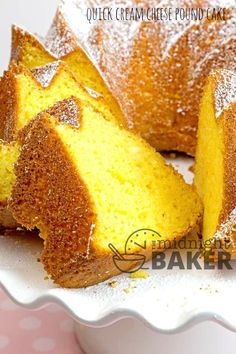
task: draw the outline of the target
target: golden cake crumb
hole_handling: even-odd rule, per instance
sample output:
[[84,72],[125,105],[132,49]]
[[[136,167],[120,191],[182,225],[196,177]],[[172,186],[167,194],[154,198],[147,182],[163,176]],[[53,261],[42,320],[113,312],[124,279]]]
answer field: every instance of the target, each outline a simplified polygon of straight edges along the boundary
[[145,270],[141,269],[139,269],[139,270],[135,272],[130,274],[130,278],[135,279],[146,279],[150,276],[149,275]]
[[120,284],[116,281],[112,281],[108,283],[109,286],[113,288],[115,288]]
[[123,289],[126,294],[130,293],[131,289],[132,288],[128,287]]

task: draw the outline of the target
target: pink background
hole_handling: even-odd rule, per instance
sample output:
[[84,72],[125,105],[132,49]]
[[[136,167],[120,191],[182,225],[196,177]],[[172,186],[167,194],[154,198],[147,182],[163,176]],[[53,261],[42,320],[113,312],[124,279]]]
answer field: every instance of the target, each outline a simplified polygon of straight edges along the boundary
[[82,354],[77,345],[73,330],[73,321],[65,311],[57,305],[51,304],[43,309],[31,311],[20,307],[13,303],[1,289],[0,292],[0,354],[38,354],[42,353],[57,354]]

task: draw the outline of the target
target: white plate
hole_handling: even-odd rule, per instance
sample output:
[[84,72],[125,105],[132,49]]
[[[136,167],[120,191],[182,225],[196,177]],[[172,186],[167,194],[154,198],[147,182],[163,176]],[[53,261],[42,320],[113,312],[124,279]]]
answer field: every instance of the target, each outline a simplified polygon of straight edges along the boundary
[[[62,289],[58,287],[50,280],[45,279],[46,274],[41,264],[37,261],[42,245],[41,240],[35,235],[21,233],[17,235],[13,233],[6,236],[0,236],[0,279],[2,287],[6,290],[13,300],[22,305],[29,308],[39,307],[49,302],[59,303],[70,312],[73,317],[81,323],[90,326],[105,326],[127,316],[131,316],[140,319],[146,324],[157,330],[169,333],[179,331],[190,324],[209,319],[213,319],[230,329],[236,330],[236,309],[235,305],[236,283],[236,270],[223,271],[213,270],[148,270],[149,278],[134,280],[130,278],[128,273],[112,278],[118,282],[116,289],[108,285],[109,281],[84,289]],[[186,158],[177,158],[174,163],[184,175],[187,181],[191,181],[192,176],[188,169],[193,160]],[[126,288],[130,289],[129,293],[124,292]]]

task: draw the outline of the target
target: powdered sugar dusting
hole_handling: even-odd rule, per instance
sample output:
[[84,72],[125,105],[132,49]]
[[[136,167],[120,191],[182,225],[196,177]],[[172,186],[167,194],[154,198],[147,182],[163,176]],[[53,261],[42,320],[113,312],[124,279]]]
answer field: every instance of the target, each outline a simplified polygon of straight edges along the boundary
[[219,118],[221,114],[231,103],[236,101],[236,74],[232,71],[226,70],[223,70],[219,71],[215,71],[211,74],[216,80],[214,93],[215,113],[216,118]]
[[[161,145],[163,141],[163,134],[171,136],[167,148],[176,148],[174,136],[177,139],[192,141],[196,139],[196,131],[200,100],[205,82],[212,68],[236,70],[236,21],[235,0],[170,0],[103,0],[62,0],[58,9],[77,38],[79,44],[85,51],[97,68],[118,102],[130,126],[136,128],[148,140],[154,145]],[[106,21],[92,20],[90,24],[86,17],[86,8],[105,7],[148,8],[199,8],[225,7],[229,9],[229,15],[225,21],[194,20],[190,19],[182,20],[167,20],[154,22],[142,21],[125,21],[119,20]]]
[[60,61],[56,61],[43,66],[34,68],[32,71],[33,75],[42,86],[43,87],[48,87],[51,82],[53,78],[58,70],[61,63]]
[[60,122],[65,123],[78,127],[80,126],[80,109],[78,104],[78,100],[72,97],[71,97],[69,98],[68,98],[58,102],[54,105],[46,110],[44,111],[46,112],[53,116],[57,118]]
[[93,236],[96,225],[93,223],[92,222],[90,229],[89,237],[88,240],[87,244],[86,257],[87,259],[90,255],[90,251],[91,243],[93,239]]
[[73,33],[70,29],[65,23],[65,21],[63,17],[60,12],[61,11],[57,11],[55,18],[51,27],[44,41],[44,44],[48,51],[52,53],[57,59],[61,58],[74,50],[75,50],[78,45],[77,41]]
[[99,93],[88,87],[85,87],[85,88],[90,95],[91,96],[94,98],[98,98],[103,96]]
[[215,234],[213,238],[213,240],[225,241],[227,240],[230,242],[226,245],[229,247],[231,246],[232,251],[236,252],[235,238],[234,238],[236,230],[236,206],[231,212],[228,217],[225,223],[221,224],[220,228],[219,229]]

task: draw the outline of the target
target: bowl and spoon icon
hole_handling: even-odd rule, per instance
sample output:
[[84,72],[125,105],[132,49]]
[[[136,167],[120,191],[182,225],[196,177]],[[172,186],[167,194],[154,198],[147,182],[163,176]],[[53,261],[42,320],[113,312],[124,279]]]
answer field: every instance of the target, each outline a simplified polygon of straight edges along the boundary
[[[114,255],[113,256],[113,260],[116,267],[122,272],[131,273],[135,272],[141,268],[142,268],[143,264],[145,263],[146,259],[145,255],[141,254],[129,254],[127,253],[121,254],[113,244],[109,243],[108,246],[110,248]],[[127,268],[127,263],[130,263],[128,269]]]
[[157,232],[151,229],[145,228],[134,231],[127,239],[125,245],[125,252],[121,253],[112,243],[107,244],[113,254],[113,261],[116,267],[122,272],[133,273],[142,268],[147,259],[146,260],[147,250],[151,250],[152,242],[161,239],[161,235]]

